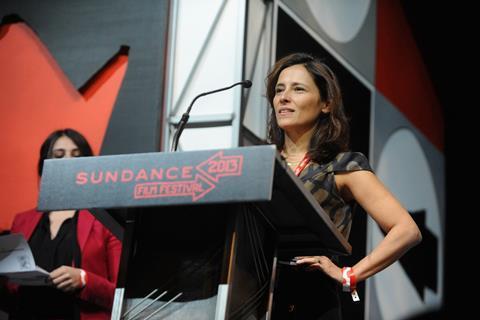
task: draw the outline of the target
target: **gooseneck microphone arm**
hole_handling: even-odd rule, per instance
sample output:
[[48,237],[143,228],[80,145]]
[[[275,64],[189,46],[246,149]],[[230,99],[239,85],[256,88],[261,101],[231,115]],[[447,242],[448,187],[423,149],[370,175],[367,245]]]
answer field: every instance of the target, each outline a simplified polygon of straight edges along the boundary
[[253,83],[249,80],[243,80],[245,81],[238,82],[230,86],[199,94],[193,100],[189,106],[187,110],[182,116],[177,126],[177,129],[174,135],[172,143],[172,147],[171,151],[173,152],[177,150],[179,139],[189,119],[189,114],[193,105],[197,99],[203,96],[230,89],[238,85],[242,85],[245,88],[250,88]]

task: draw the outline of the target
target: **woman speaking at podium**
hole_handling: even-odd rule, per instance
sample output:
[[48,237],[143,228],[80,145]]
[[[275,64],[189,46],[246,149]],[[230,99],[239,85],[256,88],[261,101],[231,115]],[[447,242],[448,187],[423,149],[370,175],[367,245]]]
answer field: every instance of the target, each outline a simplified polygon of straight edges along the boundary
[[285,57],[276,62],[267,78],[267,95],[271,108],[269,135],[270,141],[275,144],[288,165],[303,182],[330,217],[339,231],[348,239],[352,222],[352,207],[357,203],[371,216],[386,234],[384,240],[365,257],[353,266],[339,266],[335,257],[327,256],[308,256],[294,257],[292,263],[296,267],[282,267],[278,284],[272,315],[273,319],[340,319],[339,292],[343,286],[343,291],[348,291],[354,300],[360,299],[355,289],[356,283],[367,279],[399,259],[407,250],[421,241],[421,234],[417,226],[409,214],[373,173],[366,158],[362,153],[348,151],[349,137],[348,122],[343,108],[340,90],[335,74],[320,60],[307,54],[297,53]]
[[[10,319],[110,319],[121,251],[122,243],[87,210],[74,210],[43,212],[31,210],[16,215],[11,229],[11,233],[22,233],[27,240],[31,248],[36,264],[50,273],[51,286],[18,286],[7,284],[12,302]],[[69,128],[51,133],[41,146],[38,167],[39,176],[42,175],[44,159],[92,156],[92,150],[86,139],[76,131]]]

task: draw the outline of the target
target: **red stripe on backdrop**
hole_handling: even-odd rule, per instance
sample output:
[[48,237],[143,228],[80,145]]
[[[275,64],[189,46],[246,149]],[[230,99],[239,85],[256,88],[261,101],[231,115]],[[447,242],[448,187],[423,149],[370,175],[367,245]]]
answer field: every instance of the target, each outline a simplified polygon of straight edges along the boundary
[[[399,0],[379,0],[377,4],[377,37],[376,60],[376,86],[379,91],[407,117],[439,150],[444,151],[444,115],[438,98],[435,93],[434,88],[404,13]],[[432,4],[432,12],[436,5]]]

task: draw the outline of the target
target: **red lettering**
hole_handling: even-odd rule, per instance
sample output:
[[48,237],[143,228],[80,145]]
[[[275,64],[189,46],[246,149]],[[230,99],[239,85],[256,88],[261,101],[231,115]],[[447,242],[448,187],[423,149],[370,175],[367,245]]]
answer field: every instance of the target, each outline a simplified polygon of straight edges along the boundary
[[126,170],[122,170],[121,178],[121,182],[128,182],[132,180],[134,175],[132,171],[128,169],[124,169]]
[[[126,183],[130,182],[134,180],[138,182],[145,181],[145,182],[165,179],[168,180],[192,179],[194,167],[192,166],[185,166],[181,167],[170,167],[166,169],[162,168],[142,169],[137,172],[130,169],[124,169],[120,171],[107,171],[77,172],[75,183],[79,185],[109,183],[115,183],[119,182]],[[238,168],[238,164],[234,161],[210,161],[207,171],[211,173],[222,173],[232,171]],[[164,191],[176,193],[181,192],[191,192],[191,186],[167,186]]]
[[76,184],[83,185],[87,183],[88,182],[87,173],[85,172],[79,172],[76,177]]
[[238,164],[239,164],[237,160],[238,159],[232,159],[228,161],[229,172],[237,172],[238,168]]
[[184,166],[186,167],[182,167],[182,178],[185,179],[192,178],[192,168],[194,167],[190,166]]
[[178,172],[178,168],[176,167],[171,167],[166,170],[166,175],[167,179],[171,180],[175,180],[178,179],[178,173],[173,174],[172,171]]
[[160,187],[160,193],[164,194],[167,193],[168,193],[168,186],[165,184],[161,184]]
[[209,164],[209,166],[207,170],[210,173],[214,173],[218,171],[217,168],[217,162],[213,161],[210,161]]
[[158,170],[154,168],[155,169],[151,169],[150,176],[150,180],[156,180],[154,179],[161,180],[163,179],[163,170],[164,169],[160,168]]
[[135,180],[138,181],[142,180],[147,181],[148,181],[148,177],[145,169],[141,169],[137,174]]
[[112,182],[117,182],[118,178],[118,171],[114,171],[114,172],[107,171],[105,175],[105,183]]
[[96,178],[95,173],[96,172],[92,172],[91,175],[90,179],[92,184],[98,184],[102,182],[103,178],[103,173],[101,170],[99,173],[98,171],[98,175]]
[[238,163],[235,159],[231,159],[229,160],[211,161],[209,162],[209,166],[207,171],[210,173],[223,173],[236,172],[238,168]]

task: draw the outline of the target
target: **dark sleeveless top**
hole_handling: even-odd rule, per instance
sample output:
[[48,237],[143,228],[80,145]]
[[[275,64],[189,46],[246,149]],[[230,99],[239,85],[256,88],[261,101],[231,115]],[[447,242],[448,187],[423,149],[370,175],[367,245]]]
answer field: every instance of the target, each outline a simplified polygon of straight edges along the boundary
[[[274,319],[293,319],[312,320],[341,319],[340,300],[340,285],[321,271],[315,272],[309,272],[301,269],[280,266],[277,270],[276,284],[272,317]],[[318,202],[327,213],[339,231],[348,239],[350,232],[353,216],[353,207],[355,202],[346,203],[342,198],[336,186],[334,175],[337,173],[364,170],[372,171],[367,159],[362,153],[354,152],[346,152],[338,154],[331,162],[323,164],[312,162],[301,172],[299,177]],[[336,257],[331,258],[336,262]]]
[[356,152],[344,152],[339,154],[331,161],[325,164],[320,164],[313,162],[302,171],[299,177],[303,182],[305,187],[309,190],[321,206],[328,214],[339,231],[348,239],[349,235],[353,216],[352,209],[353,203],[346,203],[341,197],[335,183],[334,174],[337,173],[364,170],[373,171],[371,168],[367,159],[362,153]]

